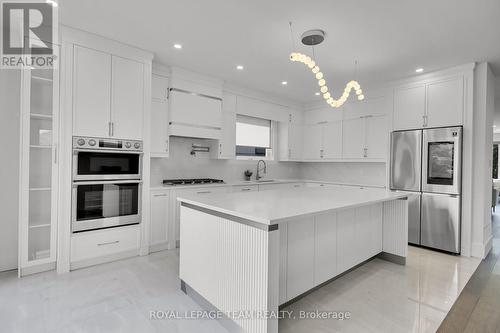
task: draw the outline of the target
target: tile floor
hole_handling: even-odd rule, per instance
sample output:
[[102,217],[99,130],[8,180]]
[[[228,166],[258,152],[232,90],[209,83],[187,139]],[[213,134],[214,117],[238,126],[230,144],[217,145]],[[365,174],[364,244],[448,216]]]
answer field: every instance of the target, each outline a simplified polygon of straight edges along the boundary
[[[149,320],[149,310],[196,310],[200,307],[181,292],[178,277],[178,251],[164,251],[144,257],[138,257],[79,270],[63,275],[49,272],[18,279],[15,272],[0,273],[0,314],[1,332],[83,332],[87,333],[96,332],[227,332],[218,322],[207,320]],[[479,260],[447,255],[410,246],[407,266],[401,266],[376,259],[342,277],[289,306],[287,310],[299,310],[318,309],[332,311],[351,311],[352,318],[344,321],[330,320],[280,320],[280,332],[432,332],[436,330],[464,286],[479,264]]]
[[493,230],[492,250],[482,262],[467,284],[440,327],[438,332],[442,333],[477,332],[500,332],[500,227],[500,206],[497,206],[497,210],[492,214]]

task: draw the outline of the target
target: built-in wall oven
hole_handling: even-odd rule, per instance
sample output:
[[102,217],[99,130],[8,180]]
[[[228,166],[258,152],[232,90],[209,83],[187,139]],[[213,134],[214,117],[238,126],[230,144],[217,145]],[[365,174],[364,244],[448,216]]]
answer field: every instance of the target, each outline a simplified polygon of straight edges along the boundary
[[72,232],[79,232],[141,223],[142,170],[142,141],[78,137],[73,137],[73,180],[72,203]]

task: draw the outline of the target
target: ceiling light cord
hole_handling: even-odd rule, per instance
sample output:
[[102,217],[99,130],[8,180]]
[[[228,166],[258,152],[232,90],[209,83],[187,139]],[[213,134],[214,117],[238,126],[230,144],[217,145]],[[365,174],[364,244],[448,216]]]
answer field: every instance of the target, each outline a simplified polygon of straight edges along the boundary
[[289,21],[290,36],[291,46],[291,51],[289,52],[294,52],[295,48],[295,45],[293,35],[292,25],[292,21]]

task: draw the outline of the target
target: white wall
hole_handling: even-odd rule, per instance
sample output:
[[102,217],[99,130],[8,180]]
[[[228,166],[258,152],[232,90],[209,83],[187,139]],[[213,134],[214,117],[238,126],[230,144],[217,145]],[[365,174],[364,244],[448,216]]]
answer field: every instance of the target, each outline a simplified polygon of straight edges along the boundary
[[19,184],[19,167],[20,95],[20,72],[17,70],[0,70],[0,142],[5,143],[2,148],[2,166],[0,169],[0,178],[2,182],[0,189],[0,211],[2,215],[0,219],[0,271],[4,270],[17,268],[18,258],[17,259],[18,245],[18,206]]
[[[151,159],[151,187],[161,185],[163,179],[182,178],[213,178],[222,179],[228,182],[243,180],[245,170],[249,169],[254,173],[251,179],[255,179],[257,161],[233,160],[223,160],[211,159],[208,153],[196,153],[196,156],[191,155],[191,146],[193,143],[206,145],[207,141],[198,139],[175,137],[171,137],[170,142],[170,157],[165,159]],[[295,179],[300,176],[299,163],[285,162],[267,161],[267,171],[266,178],[281,179]]]
[[488,64],[486,63],[481,63],[476,66],[474,73],[474,133],[473,174],[477,176],[473,184],[472,235],[472,255],[484,257],[491,250],[491,202],[492,180],[492,154],[494,105],[495,84],[494,77]]

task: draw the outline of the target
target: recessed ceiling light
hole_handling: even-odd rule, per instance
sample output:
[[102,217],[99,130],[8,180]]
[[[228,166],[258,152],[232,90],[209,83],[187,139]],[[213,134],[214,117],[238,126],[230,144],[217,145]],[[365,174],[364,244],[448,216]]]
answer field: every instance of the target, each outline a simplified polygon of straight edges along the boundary
[[172,46],[176,49],[182,49],[182,45],[177,43]]
[[282,81],[281,84],[283,85],[287,85],[287,81]]
[[318,96],[321,94],[318,92],[316,92],[315,95]]
[[238,70],[243,70],[244,68],[244,66],[242,65],[237,65],[236,68]]
[[418,68],[414,71],[417,73],[421,73],[425,70],[422,68]]

